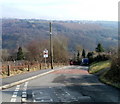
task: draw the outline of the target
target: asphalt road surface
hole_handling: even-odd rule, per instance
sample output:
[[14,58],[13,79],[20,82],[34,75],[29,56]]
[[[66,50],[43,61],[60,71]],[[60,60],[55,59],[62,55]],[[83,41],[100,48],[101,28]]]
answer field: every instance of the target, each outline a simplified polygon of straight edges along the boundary
[[110,103],[114,102],[119,104],[120,100],[120,91],[117,89],[110,86],[104,84],[99,81],[97,76],[89,74],[87,71],[88,69],[88,67],[80,66],[73,66],[58,70],[56,70],[51,73],[29,81],[16,86],[12,87],[11,88],[2,90],[2,102],[8,102],[9,104],[15,102],[25,102],[23,101],[30,102],[39,102],[47,104],[50,103],[54,104],[55,103],[60,103],[58,104],[67,103],[71,103],[71,104],[83,102],[87,102],[94,103],[99,102],[97,103],[106,102]]

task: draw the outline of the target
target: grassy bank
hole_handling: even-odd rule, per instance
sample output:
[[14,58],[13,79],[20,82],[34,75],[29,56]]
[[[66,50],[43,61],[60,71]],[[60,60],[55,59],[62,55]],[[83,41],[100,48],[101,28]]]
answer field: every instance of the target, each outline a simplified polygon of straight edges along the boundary
[[[100,81],[106,84],[111,85],[115,87],[120,88],[120,80],[119,76],[120,78],[119,73],[118,67],[117,69],[115,63],[113,66],[113,62],[109,61],[101,61],[103,62],[94,63],[90,65],[89,73],[93,74],[103,70],[105,71],[102,71],[104,72],[100,74],[102,75],[99,76]],[[107,69],[105,68],[110,68],[110,70],[105,70],[103,69]],[[116,62],[115,59],[114,62]]]
[[106,68],[110,68],[111,62],[109,61],[104,61],[100,62],[94,63],[90,65],[89,73],[92,74],[96,73]]
[[100,81],[106,84],[113,86],[117,88],[120,88],[120,83],[116,82],[113,81],[113,80],[106,78],[106,77],[108,73],[108,71],[107,71],[99,77]]
[[111,67],[110,70],[109,70],[102,75],[101,74],[100,80],[103,82],[116,87],[119,88],[120,88],[120,56],[119,58],[116,54],[116,56],[112,57]]

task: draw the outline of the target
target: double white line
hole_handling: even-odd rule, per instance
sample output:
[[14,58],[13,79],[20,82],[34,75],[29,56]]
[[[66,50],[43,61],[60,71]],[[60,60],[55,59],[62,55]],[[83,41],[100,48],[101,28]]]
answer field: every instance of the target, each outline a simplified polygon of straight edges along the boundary
[[[27,91],[26,93],[27,89],[28,82],[25,82],[22,93],[22,97],[21,95],[22,99],[21,97],[21,102],[25,102],[27,98]],[[20,87],[20,85],[17,85],[15,90],[14,91],[10,102],[16,102],[17,97]]]
[[28,82],[25,82],[25,83],[22,94],[21,102],[26,102],[27,98],[27,91],[26,93],[27,89]]
[[13,93],[11,100],[11,102],[16,102],[16,98],[20,88],[20,85],[17,85],[15,91]]

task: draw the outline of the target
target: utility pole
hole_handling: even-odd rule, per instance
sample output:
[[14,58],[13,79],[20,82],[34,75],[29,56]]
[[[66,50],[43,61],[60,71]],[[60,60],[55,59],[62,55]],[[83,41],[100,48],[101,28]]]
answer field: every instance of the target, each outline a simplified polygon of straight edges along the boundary
[[52,23],[50,21],[50,59],[51,65],[51,69],[53,69],[53,50],[52,37]]

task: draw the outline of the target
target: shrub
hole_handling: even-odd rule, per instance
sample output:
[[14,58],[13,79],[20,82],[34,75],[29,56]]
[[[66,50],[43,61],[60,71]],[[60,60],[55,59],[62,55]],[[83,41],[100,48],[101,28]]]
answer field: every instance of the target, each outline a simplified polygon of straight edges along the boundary
[[120,59],[117,55],[112,58],[111,69],[105,74],[105,78],[108,80],[112,81],[113,82],[117,82],[118,83],[119,82],[120,84]]
[[102,54],[104,55],[98,55],[95,57],[89,57],[89,62],[90,64],[94,62],[106,61],[110,59],[110,56],[108,55]]

